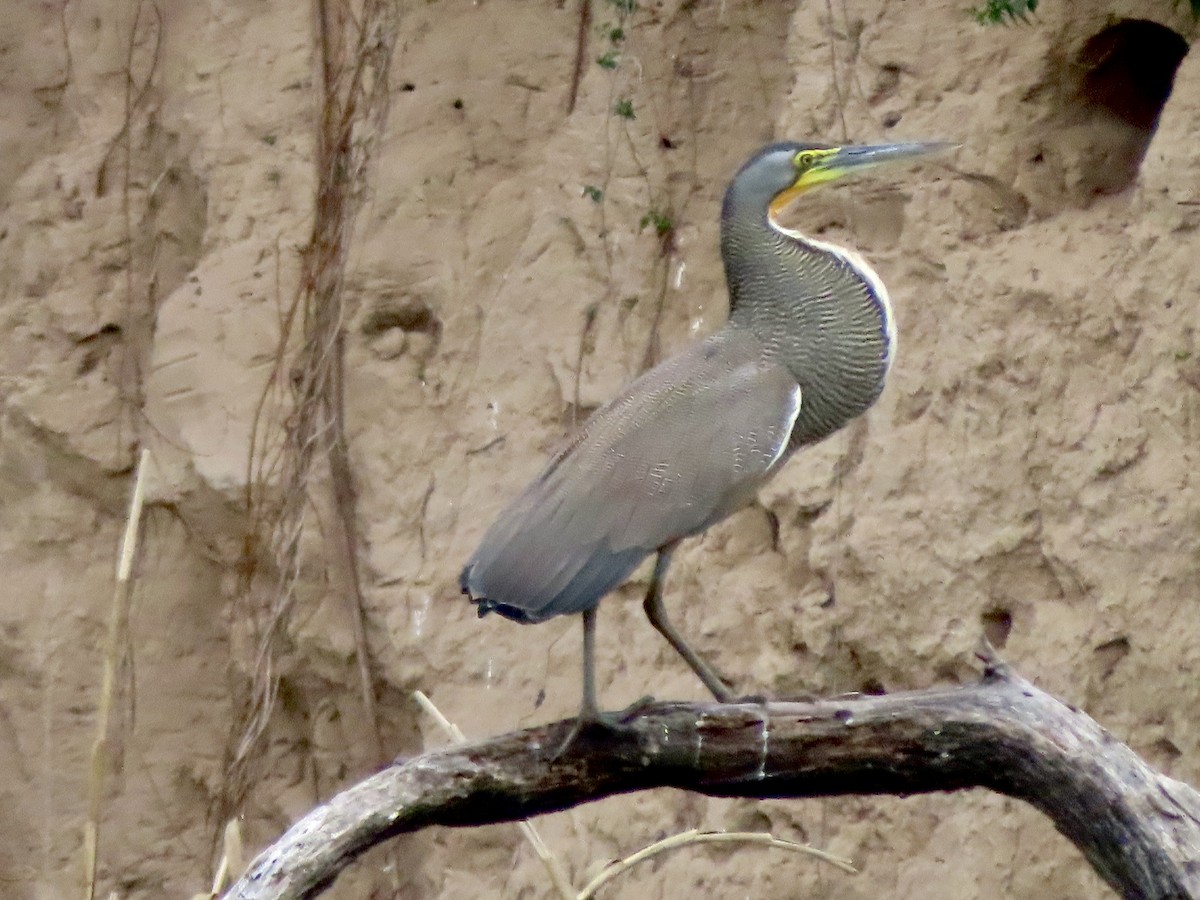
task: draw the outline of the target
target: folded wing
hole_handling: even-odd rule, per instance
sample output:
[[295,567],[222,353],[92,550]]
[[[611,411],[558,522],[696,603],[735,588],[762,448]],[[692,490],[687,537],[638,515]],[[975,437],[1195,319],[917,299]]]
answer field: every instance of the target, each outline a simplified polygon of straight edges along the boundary
[[462,585],[484,612],[493,609],[521,621],[536,621],[593,607],[648,555],[663,546],[703,530],[749,502],[761,484],[783,460],[801,402],[799,387],[784,366],[767,361],[758,340],[746,331],[728,328],[646,373],[588,420],[572,441],[496,520],[463,573]]

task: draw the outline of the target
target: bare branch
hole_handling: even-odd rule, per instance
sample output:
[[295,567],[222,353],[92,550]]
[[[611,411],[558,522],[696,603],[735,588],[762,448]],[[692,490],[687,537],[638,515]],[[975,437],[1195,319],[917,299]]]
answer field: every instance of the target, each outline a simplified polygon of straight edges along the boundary
[[433,825],[468,826],[516,820],[617,794],[668,786],[716,796],[775,798],[860,794],[910,794],[984,787],[1026,801],[1051,818],[1060,832],[1076,844],[1099,874],[1125,898],[1200,898],[1200,793],[1158,773],[1083,713],[1068,707],[994,663],[981,683],[962,687],[804,703],[736,704],[655,704],[639,708],[620,730],[587,730],[561,758],[552,758],[572,723],[565,721],[397,762],[315,809],[257,858],[227,898],[312,898],[358,855],[387,838]]

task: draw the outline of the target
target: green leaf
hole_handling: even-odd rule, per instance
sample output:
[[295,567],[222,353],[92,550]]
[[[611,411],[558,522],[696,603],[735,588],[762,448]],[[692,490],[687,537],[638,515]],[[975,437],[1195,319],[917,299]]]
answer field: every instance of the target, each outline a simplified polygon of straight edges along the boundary
[[652,209],[640,219],[640,229],[644,229],[648,226],[653,226],[656,233],[659,237],[663,237],[673,230],[673,224],[668,215],[657,210]]
[[628,120],[632,120],[636,118],[633,103],[631,99],[624,98],[617,101],[614,105],[613,112],[620,117]]
[[982,6],[970,8],[969,12],[979,24],[984,25],[1009,24],[1016,21],[1026,22],[1031,14],[1036,12],[1039,0],[986,0]]

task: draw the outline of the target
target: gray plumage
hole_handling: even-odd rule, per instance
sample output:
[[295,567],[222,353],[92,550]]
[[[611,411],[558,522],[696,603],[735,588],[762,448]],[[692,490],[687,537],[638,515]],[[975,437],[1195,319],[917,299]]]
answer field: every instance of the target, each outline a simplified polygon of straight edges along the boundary
[[[520,622],[539,622],[558,614],[585,613],[585,696],[581,718],[595,715],[589,643],[596,605],[651,553],[661,553],[645,606],[651,619],[720,699],[729,696],[722,683],[667,623],[661,603],[661,584],[673,546],[742,508],[797,448],[824,438],[870,407],[883,388],[895,342],[886,292],[877,276],[853,253],[777,227],[768,212],[772,203],[791,188],[797,193],[822,165],[849,168],[930,151],[935,144],[838,149],[784,142],[760,150],[736,175],[725,194],[721,219],[721,248],[730,295],[730,319],[722,329],[644,374],[590,418],[541,473],[495,520],[461,574],[461,588],[477,603],[480,615],[493,610]],[[813,184],[843,174],[840,168]]]
[[[572,440],[494,523],[464,573],[464,586],[486,612],[490,608],[519,621],[538,622],[555,615],[583,612],[626,578],[647,555],[667,543],[700,532],[750,501],[785,449],[799,402],[797,385],[787,368],[771,359],[752,331],[731,325],[636,379],[620,396],[593,415]],[[687,428],[669,427],[675,420]]]
[[742,327],[756,334],[765,357],[785,364],[803,390],[804,404],[790,443],[790,450],[823,439],[869,408],[880,395],[895,347],[887,292],[874,272],[856,254],[780,228],[769,220],[768,209],[774,194],[763,178],[743,185],[740,178],[749,169],[778,153],[778,148],[805,149],[805,145],[785,144],[766,149],[744,166],[726,192],[721,214],[721,247],[730,294],[730,322],[726,327]]

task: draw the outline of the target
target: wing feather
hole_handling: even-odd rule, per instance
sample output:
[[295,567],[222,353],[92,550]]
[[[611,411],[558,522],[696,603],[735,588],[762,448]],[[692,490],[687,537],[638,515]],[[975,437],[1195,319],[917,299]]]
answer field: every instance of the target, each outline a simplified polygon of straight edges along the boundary
[[493,609],[529,622],[589,609],[625,578],[651,551],[700,532],[750,501],[759,487],[787,457],[788,439],[801,406],[800,389],[784,366],[768,361],[756,337],[740,329],[727,328],[645,374],[587,421],[576,438],[553,458],[542,473],[498,517],[464,571],[463,585],[482,610]]

